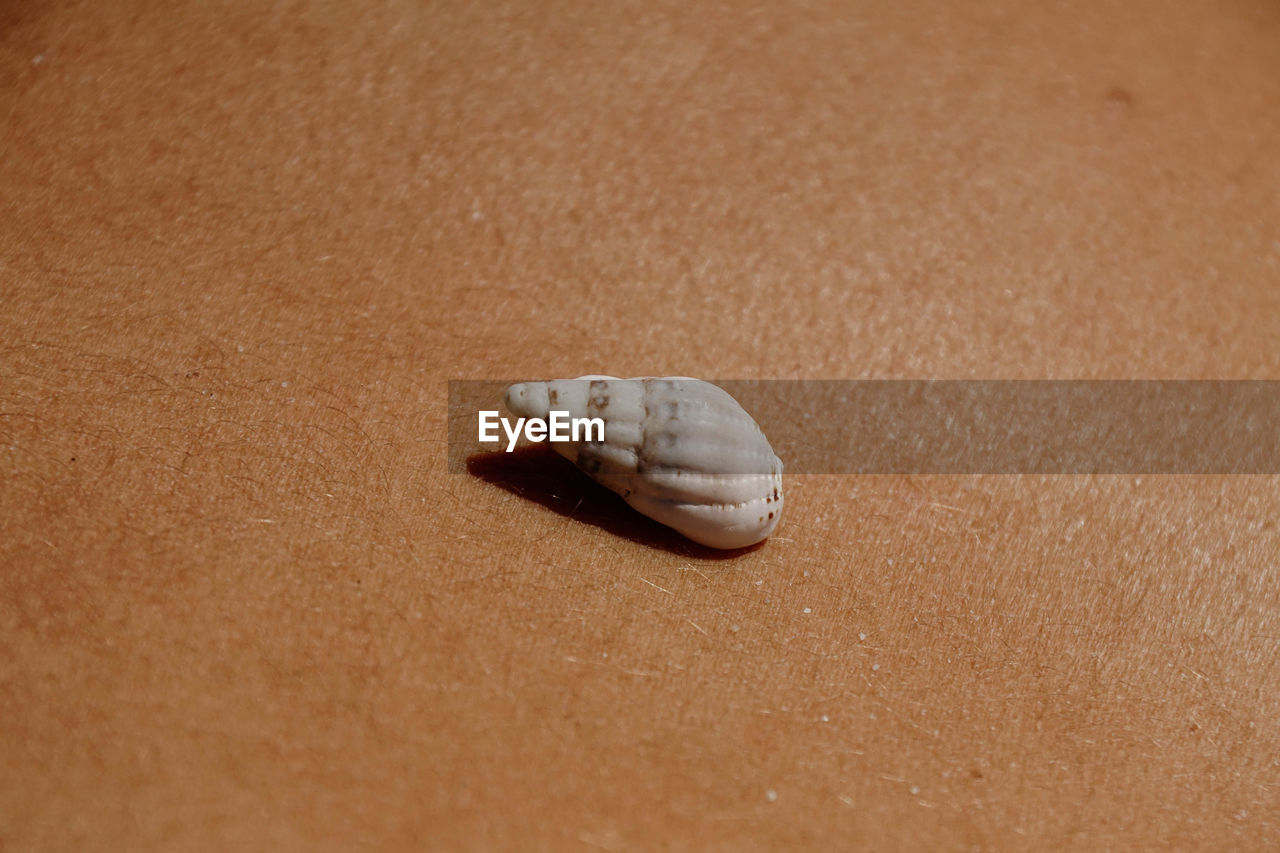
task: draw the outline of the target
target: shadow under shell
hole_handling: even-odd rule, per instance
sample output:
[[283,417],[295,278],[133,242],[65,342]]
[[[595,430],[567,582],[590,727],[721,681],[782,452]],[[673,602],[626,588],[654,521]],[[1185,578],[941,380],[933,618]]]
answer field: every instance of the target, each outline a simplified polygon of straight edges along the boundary
[[723,550],[702,546],[631,508],[620,496],[592,480],[547,445],[519,447],[515,451],[476,454],[467,458],[466,467],[471,475],[545,507],[565,517],[598,527],[610,533],[643,545],[688,558],[708,560],[731,559],[760,548],[763,542],[739,549]]

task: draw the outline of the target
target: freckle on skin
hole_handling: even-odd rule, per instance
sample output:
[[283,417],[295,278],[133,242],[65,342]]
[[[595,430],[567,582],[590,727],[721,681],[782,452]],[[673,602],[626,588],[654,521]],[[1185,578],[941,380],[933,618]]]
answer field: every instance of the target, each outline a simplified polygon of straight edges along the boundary
[[1135,99],[1131,92],[1119,86],[1110,89],[1104,97],[1103,110],[1107,117],[1113,120],[1121,120],[1133,116],[1135,112]]
[[1106,97],[1108,104],[1121,108],[1133,107],[1134,99],[1132,93],[1122,87],[1114,86],[1107,92]]

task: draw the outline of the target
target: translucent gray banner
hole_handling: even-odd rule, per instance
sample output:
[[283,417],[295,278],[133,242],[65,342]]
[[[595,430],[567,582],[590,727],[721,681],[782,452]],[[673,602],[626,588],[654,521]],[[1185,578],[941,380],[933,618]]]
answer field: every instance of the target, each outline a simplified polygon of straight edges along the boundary
[[[997,380],[716,380],[758,421],[790,474],[1280,474],[1280,381],[1262,380]],[[506,445],[479,442],[479,411],[496,410],[511,418],[500,402],[508,381],[465,380],[449,382],[449,468],[455,472],[466,471],[469,458],[503,452]]]

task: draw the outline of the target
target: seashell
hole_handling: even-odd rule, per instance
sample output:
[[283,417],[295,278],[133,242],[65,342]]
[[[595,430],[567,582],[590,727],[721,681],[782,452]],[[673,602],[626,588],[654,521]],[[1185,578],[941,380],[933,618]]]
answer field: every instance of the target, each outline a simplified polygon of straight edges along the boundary
[[505,404],[516,416],[546,419],[551,411],[567,411],[571,418],[600,418],[604,425],[603,440],[556,441],[551,445],[590,477],[620,495],[632,508],[701,544],[717,549],[737,549],[763,541],[778,524],[783,506],[782,465],[759,426],[728,392],[708,382],[684,377],[622,379],[603,376],[587,376],[576,379],[515,384],[506,390]]

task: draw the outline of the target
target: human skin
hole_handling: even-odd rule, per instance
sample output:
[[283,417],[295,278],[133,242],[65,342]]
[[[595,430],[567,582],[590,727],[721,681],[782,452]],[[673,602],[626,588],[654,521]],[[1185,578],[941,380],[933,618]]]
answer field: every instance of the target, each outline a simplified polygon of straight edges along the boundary
[[0,798],[0,849],[475,848],[1259,849],[1280,844],[1280,590],[1276,476],[792,476],[777,534],[750,552],[716,556],[662,531],[546,453],[446,465],[447,380],[662,375],[732,378],[1280,378],[1280,10],[1267,3],[899,4],[379,4],[154,4],[126,2],[0,5]]

